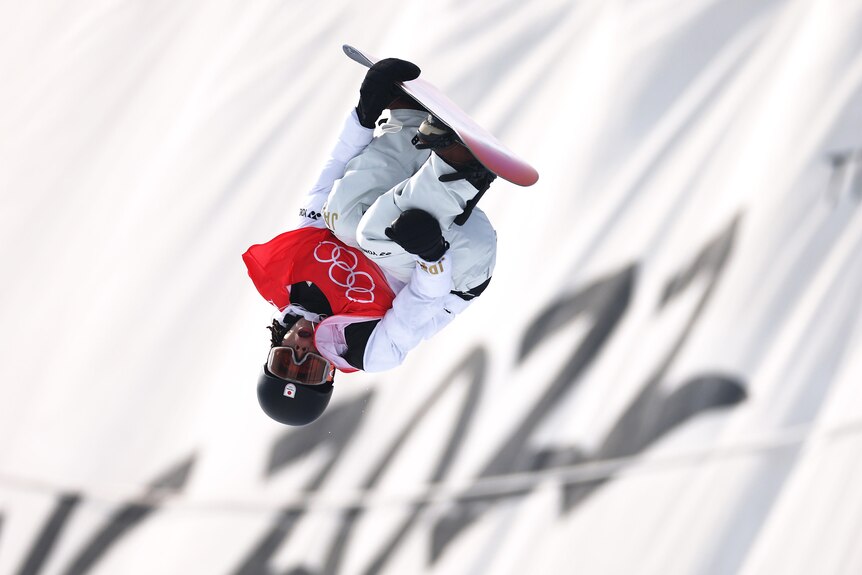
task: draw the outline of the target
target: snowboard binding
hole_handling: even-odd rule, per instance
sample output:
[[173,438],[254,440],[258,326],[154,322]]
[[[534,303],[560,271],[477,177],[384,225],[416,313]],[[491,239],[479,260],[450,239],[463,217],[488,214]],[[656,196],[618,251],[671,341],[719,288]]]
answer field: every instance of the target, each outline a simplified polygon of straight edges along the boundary
[[422,122],[411,142],[413,146],[420,150],[426,149],[437,150],[448,147],[454,144],[463,144],[454,132],[437,118],[430,113],[428,118]]
[[438,178],[442,182],[453,182],[459,180],[467,180],[478,192],[466,205],[463,212],[455,219],[455,224],[463,226],[486,191],[497,176],[481,164],[453,130],[430,113],[427,119],[419,125],[419,129],[411,141],[417,150],[431,150],[457,171],[450,174],[444,174]]
[[430,149],[449,165],[455,168],[456,172],[442,175],[438,179],[442,182],[450,182],[465,179],[479,191],[466,205],[464,211],[453,221],[457,225],[463,225],[468,219],[476,205],[495,179],[496,175],[483,166],[463,143],[452,129],[433,115],[429,114],[428,118],[420,124],[417,133],[410,142],[418,149]]
[[439,177],[440,182],[454,181],[461,179],[465,179],[477,189],[478,193],[470,200],[466,203],[464,211],[453,220],[455,224],[461,226],[467,221],[476,205],[488,189],[497,176],[488,170],[480,163],[477,160],[473,165],[450,174],[446,174]]

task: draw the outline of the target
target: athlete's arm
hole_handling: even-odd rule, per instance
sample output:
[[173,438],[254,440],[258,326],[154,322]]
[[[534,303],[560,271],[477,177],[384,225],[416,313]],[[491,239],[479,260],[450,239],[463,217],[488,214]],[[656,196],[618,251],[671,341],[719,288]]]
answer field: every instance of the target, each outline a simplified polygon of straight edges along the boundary
[[334,182],[343,176],[346,164],[361,152],[371,142],[373,135],[373,129],[363,127],[359,122],[355,108],[345,120],[342,130],[334,147],[317,181],[311,189],[299,211],[299,216],[295,227],[325,227],[322,217],[322,209]]
[[451,258],[447,256],[437,262],[419,261],[408,284],[397,294],[392,306],[371,333],[363,354],[363,369],[370,372],[383,371],[394,368],[403,362],[407,354],[423,340],[431,337],[451,322],[454,317],[471,303],[451,293],[452,285]]

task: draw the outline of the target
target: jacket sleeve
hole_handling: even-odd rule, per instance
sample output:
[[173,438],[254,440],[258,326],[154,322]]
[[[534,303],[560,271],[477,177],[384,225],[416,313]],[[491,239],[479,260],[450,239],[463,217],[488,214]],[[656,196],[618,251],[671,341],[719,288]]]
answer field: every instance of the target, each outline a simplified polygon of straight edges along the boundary
[[335,146],[332,150],[317,181],[307,195],[303,204],[300,208],[295,228],[306,227],[325,227],[322,217],[323,206],[335,181],[342,177],[347,163],[365,149],[372,139],[374,130],[363,127],[359,122],[355,109],[353,109],[346,119]]
[[398,366],[403,362],[407,354],[423,340],[431,337],[448,325],[456,315],[464,310],[470,303],[451,293],[452,285],[451,259],[446,256],[438,262],[419,261],[408,284],[395,297],[392,307],[377,325],[369,338],[364,355],[364,370],[370,372],[384,371]]

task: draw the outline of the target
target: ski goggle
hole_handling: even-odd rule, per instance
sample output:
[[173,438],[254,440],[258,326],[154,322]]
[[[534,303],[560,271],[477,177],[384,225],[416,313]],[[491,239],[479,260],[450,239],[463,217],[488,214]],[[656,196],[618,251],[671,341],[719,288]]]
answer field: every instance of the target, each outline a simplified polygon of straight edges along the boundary
[[275,347],[270,350],[267,362],[267,369],[274,376],[290,382],[308,385],[319,385],[327,382],[333,366],[328,360],[317,354],[311,353],[306,353],[301,360],[297,360],[294,349],[289,347]]

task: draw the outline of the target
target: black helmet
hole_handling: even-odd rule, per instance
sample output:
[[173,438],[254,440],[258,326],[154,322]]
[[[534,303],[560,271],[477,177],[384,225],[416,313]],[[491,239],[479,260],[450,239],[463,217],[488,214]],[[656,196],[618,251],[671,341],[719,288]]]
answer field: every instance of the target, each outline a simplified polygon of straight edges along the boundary
[[303,426],[315,421],[324,412],[331,398],[333,387],[332,381],[318,385],[309,385],[287,381],[271,374],[264,364],[258,380],[257,393],[260,406],[269,417],[283,424],[294,426]]

